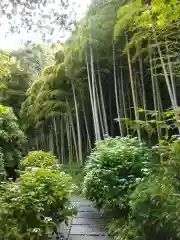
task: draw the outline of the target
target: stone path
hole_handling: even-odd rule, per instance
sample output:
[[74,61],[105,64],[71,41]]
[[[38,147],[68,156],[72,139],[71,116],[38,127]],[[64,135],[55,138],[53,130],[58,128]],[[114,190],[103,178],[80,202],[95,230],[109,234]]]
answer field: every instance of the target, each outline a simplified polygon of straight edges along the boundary
[[101,217],[99,211],[95,208],[94,208],[92,203],[84,198],[76,196],[72,198],[72,203],[76,205],[77,209],[77,216],[73,219],[70,221],[69,226],[61,226],[61,232],[63,232],[64,238],[64,239],[73,240],[109,240],[111,239],[106,232],[104,220]]

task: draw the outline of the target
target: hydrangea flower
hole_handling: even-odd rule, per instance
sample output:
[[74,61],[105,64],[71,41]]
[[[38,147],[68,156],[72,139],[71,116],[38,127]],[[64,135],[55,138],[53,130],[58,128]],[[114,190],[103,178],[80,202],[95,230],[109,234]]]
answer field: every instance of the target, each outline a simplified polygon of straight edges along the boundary
[[141,178],[136,178],[136,182],[139,183],[141,182]]
[[61,177],[62,176],[65,176],[65,172],[60,172]]
[[48,222],[52,221],[52,218],[50,217],[44,217],[44,220]]
[[137,178],[133,175],[130,175],[126,178],[131,179],[135,179]]
[[122,178],[117,180],[120,182],[127,182],[127,179],[126,178]]
[[36,167],[32,167],[31,170],[32,171],[38,171],[40,169]]
[[39,228],[35,228],[31,231],[37,233],[41,231],[41,229]]

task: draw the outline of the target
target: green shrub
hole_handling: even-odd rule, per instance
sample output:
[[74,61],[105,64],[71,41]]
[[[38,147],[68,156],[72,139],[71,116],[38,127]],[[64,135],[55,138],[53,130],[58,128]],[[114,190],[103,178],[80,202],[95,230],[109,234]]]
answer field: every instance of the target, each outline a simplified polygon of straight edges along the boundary
[[169,240],[171,239],[176,240],[180,240],[180,196],[179,192],[180,188],[179,175],[180,171],[180,141],[176,140],[166,146],[168,147],[164,149],[164,146],[158,146],[161,153],[165,153],[166,158],[158,165],[153,170],[150,175],[144,178],[137,186],[130,196],[130,209],[128,217],[125,221],[121,221],[122,224],[118,226],[117,222],[113,221],[109,224],[110,233],[114,234],[117,240],[130,240],[128,239],[136,240]]
[[29,152],[27,156],[21,161],[20,166],[21,169],[24,170],[27,168],[35,167],[36,168],[47,168],[51,167],[56,164],[57,164],[57,161],[53,154],[54,153],[49,152],[37,151],[31,151],[33,152]]
[[[131,200],[130,204],[131,208],[130,219],[130,223],[137,230],[136,234],[133,239],[137,239],[148,240],[162,240],[179,239],[180,235],[180,195],[176,190],[174,186],[173,179],[165,172],[162,170],[157,173],[150,176],[145,180],[141,183],[137,187],[131,196]],[[122,231],[119,235],[119,239],[123,240],[125,239],[129,240],[129,232],[131,231],[131,227],[129,225],[126,232],[126,238],[123,238]]]
[[[118,240],[140,240],[140,239],[142,240],[138,235],[138,231],[135,227],[132,221],[128,219],[122,218],[118,218],[120,219],[111,219],[108,224],[108,231],[111,236],[113,236],[113,239]],[[146,239],[142,239],[144,240]]]
[[94,150],[88,158],[85,169],[86,175],[84,181],[83,188],[83,192],[87,198],[95,202],[99,208],[101,208],[102,212],[115,217],[123,214],[127,215],[129,207],[129,196],[143,176],[147,173],[150,167],[150,163],[151,153],[148,149],[144,144],[139,142],[136,138],[125,137],[123,138],[118,137],[114,138],[108,138],[102,141],[97,142]]
[[22,157],[22,155],[26,141],[26,139],[23,132],[21,131],[17,122],[17,119],[13,112],[11,108],[0,105],[0,135],[1,155],[0,160],[2,166],[2,161],[8,177],[15,177],[13,174],[13,169],[17,167]]
[[48,238],[47,232],[53,232],[58,224],[74,214],[74,208],[69,201],[69,197],[73,189],[72,179],[67,175],[56,170],[44,169],[40,169],[36,171],[27,172],[20,177],[19,181],[12,183],[6,183],[1,185],[0,192],[0,239],[7,240],[31,240],[29,239],[38,240],[44,240]]

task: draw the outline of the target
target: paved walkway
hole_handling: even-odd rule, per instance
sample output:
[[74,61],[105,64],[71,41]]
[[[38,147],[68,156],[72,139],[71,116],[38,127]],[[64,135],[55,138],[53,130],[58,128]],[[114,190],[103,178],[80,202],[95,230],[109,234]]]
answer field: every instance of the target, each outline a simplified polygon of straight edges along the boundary
[[100,215],[99,211],[95,208],[94,208],[92,203],[84,198],[76,196],[72,198],[72,203],[76,205],[77,209],[77,215],[75,218],[70,221],[69,226],[61,226],[61,232],[63,232],[64,237],[62,237],[62,240],[64,239],[69,240],[109,240],[111,239],[108,235],[105,228],[105,224],[103,220]]

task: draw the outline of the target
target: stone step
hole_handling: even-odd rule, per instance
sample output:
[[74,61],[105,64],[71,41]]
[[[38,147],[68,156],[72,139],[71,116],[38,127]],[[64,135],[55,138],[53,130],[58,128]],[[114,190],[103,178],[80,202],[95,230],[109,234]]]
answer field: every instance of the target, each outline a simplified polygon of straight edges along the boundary
[[72,225],[70,232],[70,235],[82,235],[99,236],[104,236],[106,235],[104,226],[96,225],[97,226],[91,225]]
[[94,208],[93,203],[89,202],[73,202],[73,206],[74,204],[76,208],[79,209],[81,207],[90,207]]
[[71,199],[72,204],[74,202],[81,202],[84,203],[82,202],[90,203],[92,202],[88,200],[83,197],[77,196],[72,196]]
[[82,206],[80,205],[77,209],[78,212],[92,212],[99,213],[99,211],[95,208],[91,206]]
[[94,219],[90,218],[91,219],[83,218],[74,218],[72,221],[72,225],[105,225],[105,223],[103,219],[99,219],[99,218]]
[[77,212],[76,218],[83,218],[92,219],[101,218],[101,216],[99,212]]
[[94,236],[80,235],[70,235],[68,239],[69,240],[110,240],[112,239],[106,236]]

